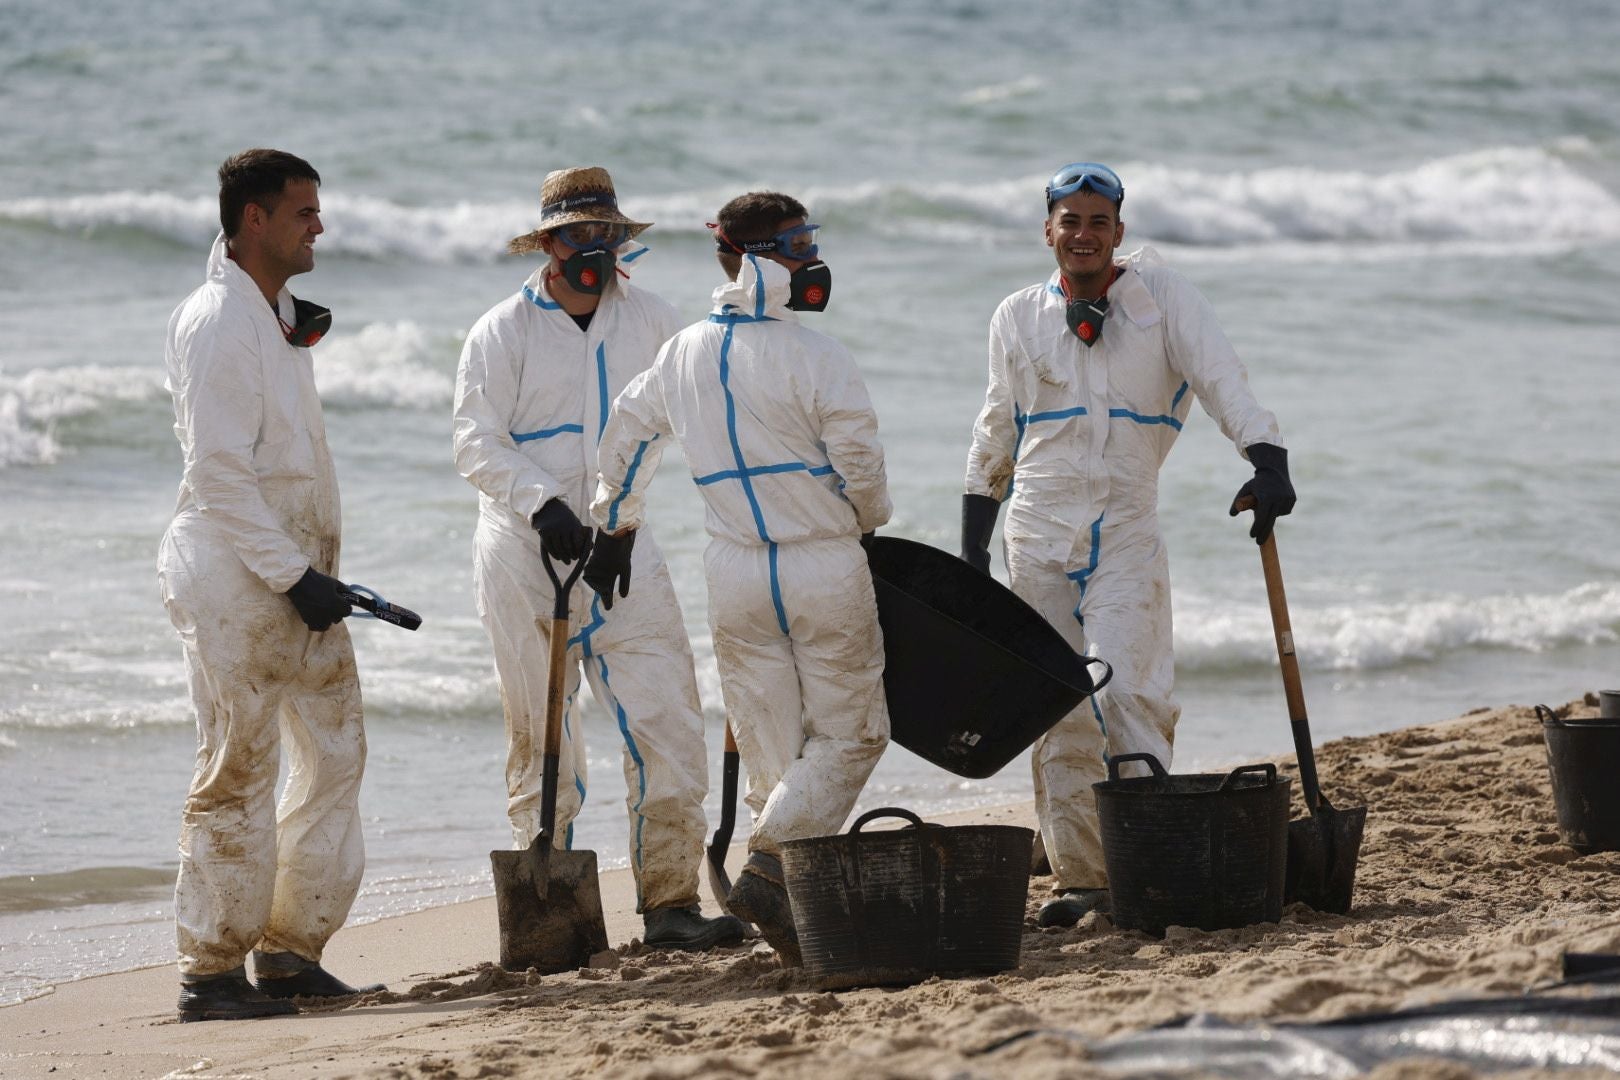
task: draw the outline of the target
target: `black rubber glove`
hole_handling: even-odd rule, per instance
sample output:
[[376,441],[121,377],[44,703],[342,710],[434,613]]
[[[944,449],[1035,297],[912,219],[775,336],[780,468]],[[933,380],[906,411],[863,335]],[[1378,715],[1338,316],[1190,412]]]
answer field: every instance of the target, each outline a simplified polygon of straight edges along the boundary
[[961,546],[960,557],[970,565],[986,575],[990,573],[989,545],[999,511],[1000,501],[989,497],[975,494],[964,494],[962,504]]
[[310,566],[303,575],[285,594],[292,602],[302,620],[311,631],[325,631],[337,622],[351,614],[353,606],[338,595],[340,590],[346,590],[347,586],[337,579],[321,573]]
[[635,535],[634,529],[616,537],[599,530],[582,575],[586,584],[601,596],[604,608],[610,610],[613,605],[613,589],[617,581],[619,597],[628,595],[631,573],[631,558]]
[[551,498],[532,517],[531,524],[539,532],[543,548],[552,559],[565,564],[573,563],[583,556],[590,541],[591,531],[560,498]]
[[1295,505],[1296,494],[1289,478],[1286,449],[1269,444],[1257,443],[1246,448],[1249,459],[1255,470],[1255,476],[1240,488],[1229,511],[1229,516],[1236,516],[1240,511],[1237,504],[1244,496],[1251,496],[1255,499],[1254,518],[1250,534],[1260,545],[1270,536],[1276,518],[1289,514]]

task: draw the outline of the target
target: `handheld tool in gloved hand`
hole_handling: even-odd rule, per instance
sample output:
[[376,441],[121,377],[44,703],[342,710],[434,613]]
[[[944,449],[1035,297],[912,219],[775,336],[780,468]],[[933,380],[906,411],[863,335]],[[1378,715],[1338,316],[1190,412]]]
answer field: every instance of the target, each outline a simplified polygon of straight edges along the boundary
[[726,723],[722,773],[721,820],[706,851],[706,872],[711,891],[722,910],[729,914],[728,898],[732,885],[725,863],[734,830],[739,777],[739,754],[729,719]]
[[390,623],[403,629],[414,631],[422,625],[422,618],[416,612],[385,600],[381,595],[366,587],[352,583],[343,586],[336,595],[360,610],[359,617],[373,618]]
[[587,966],[590,957],[608,946],[594,851],[556,850],[556,813],[569,629],[569,594],[586,566],[580,557],[566,581],[559,581],[550,554],[542,550],[542,561],[554,588],[554,608],[549,631],[549,653],[542,782],[540,832],[526,849],[491,851],[500,941],[500,966],[511,972],[532,968],[546,974]]
[[[1301,789],[1310,818],[1288,824],[1284,903],[1301,902],[1318,911],[1347,914],[1351,908],[1355,873],[1368,810],[1365,806],[1335,809],[1320,792],[1299,669],[1273,531],[1267,533],[1260,543],[1261,558],[1301,780]],[[1239,512],[1256,508],[1253,496],[1241,495],[1234,505]]]

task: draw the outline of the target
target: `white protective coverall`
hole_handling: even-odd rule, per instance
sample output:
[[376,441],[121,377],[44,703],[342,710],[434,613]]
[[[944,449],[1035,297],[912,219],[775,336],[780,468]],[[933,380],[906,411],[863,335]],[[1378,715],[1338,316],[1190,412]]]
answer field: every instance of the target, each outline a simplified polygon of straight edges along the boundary
[[[169,322],[166,361],[184,467],[177,508],[161,545],[157,571],[164,603],[182,640],[200,740],[196,765],[183,815],[175,909],[181,973],[202,976],[231,971],[255,948],[319,961],[326,941],[345,921],[361,880],[365,857],[357,801],[365,757],[360,690],[348,628],[341,622],[322,633],[309,632],[285,593],[309,568],[337,576],[340,529],[339,497],[308,349],[289,345],[264,295],[245,271],[227,257],[223,233],[210,253],[206,282],[179,305]],[[289,772],[278,808],[273,801],[282,733],[288,745]],[[293,322],[292,296],[284,288],[278,298],[281,317]]]
[[[989,323],[989,387],[967,461],[965,492],[1009,501],[1003,536],[1011,587],[1059,630],[1077,651],[1099,655],[1113,666],[1113,681],[1053,727],[1033,748],[1034,785],[1042,838],[1060,889],[1106,886],[1092,783],[1106,779],[1107,757],[1136,752],[1151,752],[1168,768],[1179,707],[1172,699],[1174,671],[1168,562],[1157,521],[1158,474],[1188,415],[1193,395],[1240,449],[1261,442],[1282,446],[1276,418],[1256,402],[1243,367],[1204,296],[1147,248],[1115,261],[1124,270],[1107,292],[1110,307],[1099,342],[1089,348],[1067,329],[1059,274],[1006,297]],[[1124,775],[1146,774],[1133,762]]]
[[713,314],[679,333],[616,400],[601,447],[601,482],[591,509],[596,525],[610,531],[641,526],[645,490],[670,435],[677,439],[706,505],[709,617],[727,712],[749,780],[748,803],[756,815],[749,850],[777,854],[783,841],[837,832],[888,741],[888,717],[882,684],[883,650],[871,577],[859,536],[886,523],[891,512],[875,415],[853,358],[838,341],[802,325],[788,307],[789,271],[778,263],[745,256],[739,278],[715,290]]
[[[517,848],[526,847],[539,834],[552,594],[532,516],[546,501],[559,497],[584,520],[597,474],[598,445],[613,397],[650,364],[659,347],[681,324],[676,310],[660,297],[617,280],[607,286],[585,331],[550,296],[542,268],[515,295],[488,311],[470,331],[460,360],[455,401],[454,453],[458,469],[482,494],[473,550],[478,609],[492,641],[506,719],[508,812]],[[651,534],[634,546],[631,593],[604,611],[598,596],[580,582],[572,589],[566,701],[557,805],[558,847],[566,847],[586,792],[586,751],[574,705],[583,665],[596,699],[604,704],[623,742],[631,856],[641,911],[695,904],[705,825],[702,805],[708,786],[708,763],[692,656],[681,612],[660,549]],[[560,579],[574,567],[556,565]]]

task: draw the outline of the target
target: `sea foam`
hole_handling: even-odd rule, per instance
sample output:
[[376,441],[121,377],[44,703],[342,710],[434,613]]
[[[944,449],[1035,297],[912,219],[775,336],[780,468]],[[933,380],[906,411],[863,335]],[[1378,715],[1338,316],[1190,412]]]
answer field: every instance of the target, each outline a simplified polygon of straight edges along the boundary
[[315,367],[317,385],[323,402],[329,408],[409,408],[432,409],[449,406],[453,397],[454,374],[459,348],[447,342],[437,342],[419,325],[408,321],[368,324],[355,334],[327,339],[317,348]]
[[[453,374],[458,348],[453,341],[436,339],[414,322],[370,323],[354,334],[328,336],[315,350],[316,379],[324,404],[337,409],[437,409],[449,406],[453,392]],[[156,367],[77,365],[32,369],[15,376],[0,370],[0,467],[54,464],[64,450],[62,422],[168,401],[163,372]]]
[[[1120,162],[1128,186],[1127,217],[1133,239],[1216,249],[1278,245],[1336,248],[1379,245],[1442,249],[1606,242],[1620,237],[1620,199],[1574,166],[1589,155],[1580,141],[1562,140],[1545,147],[1494,147],[1432,159],[1385,172],[1292,166],[1229,173],[1154,162]],[[814,215],[879,236],[956,244],[1021,242],[1042,218],[1043,175],[973,181],[870,182],[808,189],[802,193]],[[380,197],[334,190],[323,193],[321,252],[380,260],[483,263],[500,257],[507,239],[534,227],[537,207],[525,200],[410,207]],[[105,228],[137,229],[169,242],[204,248],[217,232],[216,199],[157,192],[114,192],[102,194],[0,200],[0,218],[91,235]],[[628,215],[657,223],[656,237],[706,235],[706,223],[733,189],[706,188],[623,200]],[[1024,82],[974,90],[973,94],[1025,93]],[[1536,229],[1505,232],[1503,222],[1536,221]]]
[[90,415],[111,407],[158,400],[165,397],[161,374],[145,368],[86,365],[55,368],[33,369],[13,377],[0,370],[0,468],[16,465],[47,465],[56,461],[62,450],[56,429],[63,420]]
[[[1322,670],[1365,670],[1436,661],[1447,655],[1477,648],[1537,653],[1561,647],[1620,641],[1620,582],[1589,582],[1563,592],[1548,594],[1507,594],[1481,597],[1441,596],[1400,603],[1364,602],[1293,608],[1291,619],[1301,667]],[[1185,670],[1216,671],[1276,663],[1275,643],[1268,613],[1261,604],[1234,610],[1190,598],[1178,599],[1176,617],[1177,666]]]

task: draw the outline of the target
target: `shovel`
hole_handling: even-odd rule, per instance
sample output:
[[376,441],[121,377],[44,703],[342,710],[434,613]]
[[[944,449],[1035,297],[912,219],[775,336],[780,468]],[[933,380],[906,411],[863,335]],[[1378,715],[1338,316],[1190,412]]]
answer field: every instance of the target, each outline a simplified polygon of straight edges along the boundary
[[721,806],[721,820],[707,849],[706,869],[709,886],[720,908],[727,914],[731,914],[727,899],[732,886],[725,863],[735,824],[739,769],[739,756],[733,732],[728,718],[726,723],[723,762]]
[[[1320,792],[1298,664],[1273,530],[1259,548],[1300,774],[1302,792],[1310,818],[1288,822],[1284,903],[1301,902],[1314,910],[1347,915],[1351,907],[1356,867],[1365,824],[1366,806],[1335,809]],[[1253,509],[1254,500],[1248,496],[1236,503],[1239,511]]]
[[608,948],[594,851],[555,850],[555,823],[569,622],[569,593],[586,565],[583,554],[565,583],[560,582],[549,557],[542,552],[543,563],[554,587],[554,609],[550,627],[540,831],[527,849],[491,851],[500,938],[500,967],[512,972],[533,968],[545,975],[587,966],[592,955]]

